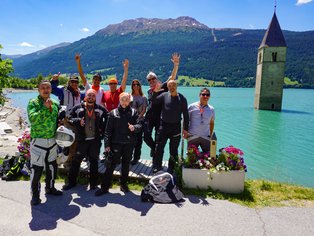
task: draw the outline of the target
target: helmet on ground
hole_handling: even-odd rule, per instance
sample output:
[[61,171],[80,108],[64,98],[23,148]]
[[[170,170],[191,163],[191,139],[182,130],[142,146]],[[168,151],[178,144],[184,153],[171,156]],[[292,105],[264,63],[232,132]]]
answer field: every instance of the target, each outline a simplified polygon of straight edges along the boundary
[[56,143],[61,147],[68,147],[72,145],[75,139],[75,135],[73,131],[72,130],[67,128],[63,126],[61,126],[57,129],[56,134]]

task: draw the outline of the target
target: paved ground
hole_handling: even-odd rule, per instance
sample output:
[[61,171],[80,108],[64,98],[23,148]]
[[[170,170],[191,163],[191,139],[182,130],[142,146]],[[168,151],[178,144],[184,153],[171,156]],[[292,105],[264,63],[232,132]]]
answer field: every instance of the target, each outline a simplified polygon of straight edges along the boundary
[[[205,199],[193,196],[187,196],[182,204],[160,204],[142,203],[139,196],[140,192],[130,192],[125,195],[117,189],[110,190],[110,194],[99,197],[94,197],[94,191],[87,191],[83,186],[79,186],[60,197],[50,196],[46,198],[42,192],[43,204],[34,207],[30,206],[29,182],[23,181],[10,182],[0,181],[0,235],[76,235],[167,235],[310,235],[314,235],[314,208],[296,208],[290,207],[254,209],[248,208],[225,201],[210,199]],[[61,188],[61,184],[57,184],[57,188]]]

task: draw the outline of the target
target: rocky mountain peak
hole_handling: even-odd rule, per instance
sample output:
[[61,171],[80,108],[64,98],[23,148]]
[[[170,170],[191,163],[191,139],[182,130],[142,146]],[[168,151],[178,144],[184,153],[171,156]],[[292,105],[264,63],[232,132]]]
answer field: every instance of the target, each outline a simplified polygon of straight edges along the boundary
[[134,19],[126,20],[121,23],[108,25],[107,27],[96,32],[97,35],[106,35],[119,34],[121,35],[129,33],[147,31],[164,31],[175,30],[180,28],[199,29],[209,29],[207,26],[199,22],[193,18],[186,16],[182,16],[175,19],[169,18],[170,19],[147,18],[138,18]]

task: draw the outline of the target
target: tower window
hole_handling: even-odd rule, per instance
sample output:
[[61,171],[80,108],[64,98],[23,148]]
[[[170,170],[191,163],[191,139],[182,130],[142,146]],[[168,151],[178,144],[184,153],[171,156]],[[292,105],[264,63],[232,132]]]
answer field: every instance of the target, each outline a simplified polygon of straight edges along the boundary
[[272,87],[274,83],[273,82],[272,80],[271,83]]
[[272,55],[272,61],[275,62],[277,61],[277,52],[273,52]]
[[274,111],[275,106],[273,103],[271,106],[272,111],[273,109]]
[[259,63],[263,62],[262,61],[262,56],[260,52],[259,57]]

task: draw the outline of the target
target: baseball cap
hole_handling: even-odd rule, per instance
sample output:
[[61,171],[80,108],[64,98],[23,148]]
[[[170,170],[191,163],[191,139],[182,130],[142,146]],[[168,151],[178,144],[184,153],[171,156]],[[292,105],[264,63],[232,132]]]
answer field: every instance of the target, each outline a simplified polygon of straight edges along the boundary
[[75,81],[79,81],[79,79],[77,75],[72,75],[70,78],[70,80]]
[[97,77],[101,80],[100,81],[102,80],[102,76],[98,73],[97,73],[93,75],[93,78]]

